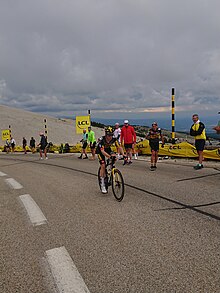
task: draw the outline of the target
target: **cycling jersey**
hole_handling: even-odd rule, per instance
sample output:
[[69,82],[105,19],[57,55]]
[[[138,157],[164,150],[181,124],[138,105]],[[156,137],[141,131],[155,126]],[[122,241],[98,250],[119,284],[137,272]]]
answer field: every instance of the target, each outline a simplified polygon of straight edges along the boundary
[[92,143],[96,142],[95,135],[94,131],[90,130],[92,131],[88,131],[87,135],[88,134],[87,140],[88,138],[88,142],[94,144]]
[[150,142],[159,142],[160,139],[162,134],[161,131],[161,130],[162,129],[158,128],[155,130],[152,128],[150,129],[149,130],[147,137],[148,138]]
[[108,142],[106,141],[106,137],[104,136],[102,137],[101,137],[97,146],[96,151],[98,158],[100,162],[100,164],[103,164],[105,161],[105,156],[102,152],[102,150],[103,150],[110,155],[112,152],[111,147],[114,143],[116,147],[120,147],[119,146],[118,140],[114,137]]
[[101,153],[101,150],[107,151],[106,152],[110,150],[111,152],[111,147],[114,143],[116,147],[118,147],[119,145],[119,144],[116,138],[115,137],[111,137],[113,138],[109,141],[111,142],[107,142],[106,140],[106,137],[104,136],[102,136],[99,141],[98,146],[97,144],[97,148],[96,150],[97,154]]

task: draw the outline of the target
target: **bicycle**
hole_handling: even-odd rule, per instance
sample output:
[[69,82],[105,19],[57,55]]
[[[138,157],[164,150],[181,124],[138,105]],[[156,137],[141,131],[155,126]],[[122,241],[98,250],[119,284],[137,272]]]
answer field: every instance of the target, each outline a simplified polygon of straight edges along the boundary
[[[104,179],[106,190],[108,191],[109,186],[112,186],[112,189],[115,199],[120,202],[124,197],[124,193],[125,189],[124,185],[124,181],[123,177],[121,173],[115,166],[116,157],[111,157],[111,159],[108,159],[106,163],[106,167],[105,171],[106,175],[105,180]],[[99,167],[98,174],[98,181],[100,189],[101,191],[101,180],[100,173],[101,167]]]

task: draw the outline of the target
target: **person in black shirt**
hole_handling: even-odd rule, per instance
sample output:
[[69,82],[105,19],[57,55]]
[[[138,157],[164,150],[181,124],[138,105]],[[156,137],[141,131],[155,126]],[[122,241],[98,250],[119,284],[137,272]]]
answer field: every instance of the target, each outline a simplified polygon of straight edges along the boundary
[[47,158],[48,160],[47,153],[47,147],[46,149],[47,145],[47,139],[42,132],[40,134],[41,138],[40,143],[38,145],[40,148],[40,159],[43,159],[43,152],[46,160]]
[[147,139],[149,139],[149,143],[151,150],[151,165],[150,169],[151,171],[155,171],[157,167],[156,168],[157,159],[158,161],[159,144],[160,138],[162,141],[162,148],[164,145],[164,139],[160,128],[158,128],[158,126],[156,122],[153,122],[152,124],[152,128],[150,128],[148,133],[146,136]]
[[32,136],[30,142],[30,147],[33,154],[35,151],[35,140]]
[[26,149],[27,145],[27,141],[25,137],[23,137],[22,145],[23,145],[24,154],[27,154],[27,150]]

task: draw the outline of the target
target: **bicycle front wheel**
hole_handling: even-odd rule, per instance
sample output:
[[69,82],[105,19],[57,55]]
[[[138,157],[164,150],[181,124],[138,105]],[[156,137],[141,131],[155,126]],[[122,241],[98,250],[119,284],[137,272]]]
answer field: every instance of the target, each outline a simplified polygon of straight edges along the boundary
[[121,202],[124,196],[124,182],[123,177],[121,173],[118,169],[114,169],[112,173],[112,187],[113,193],[117,201]]

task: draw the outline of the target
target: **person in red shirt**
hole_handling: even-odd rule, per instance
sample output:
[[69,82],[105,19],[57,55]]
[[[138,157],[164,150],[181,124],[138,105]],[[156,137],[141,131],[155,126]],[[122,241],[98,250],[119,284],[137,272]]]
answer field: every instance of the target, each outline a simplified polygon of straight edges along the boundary
[[121,130],[121,143],[124,143],[124,148],[125,146],[126,153],[128,160],[127,159],[127,164],[131,164],[132,162],[132,150],[134,146],[136,143],[136,134],[134,128],[130,125],[128,120],[124,120],[124,125]]

